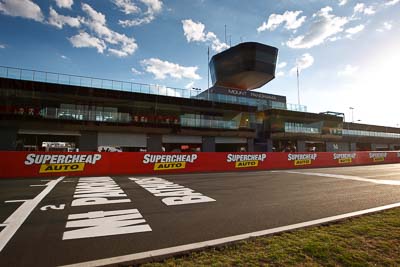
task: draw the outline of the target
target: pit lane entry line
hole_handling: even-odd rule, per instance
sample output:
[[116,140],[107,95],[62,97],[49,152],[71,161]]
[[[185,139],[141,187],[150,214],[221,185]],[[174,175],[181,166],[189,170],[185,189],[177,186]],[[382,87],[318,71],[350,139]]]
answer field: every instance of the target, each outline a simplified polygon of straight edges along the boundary
[[314,226],[353,217],[390,209],[400,207],[400,202],[388,205],[362,210],[343,214],[319,219],[270,229],[253,232],[222,238],[216,239],[195,243],[155,250],[108,258],[60,266],[63,267],[81,267],[102,266],[120,263],[127,263],[149,258],[164,256],[172,256],[176,254],[192,251],[198,249],[202,249],[247,239],[262,236],[293,230],[306,227]]
[[389,180],[371,179],[357,176],[347,175],[335,174],[321,173],[311,172],[291,171],[272,171],[275,172],[280,172],[292,174],[299,174],[311,176],[316,176],[332,178],[348,180],[352,180],[362,182],[366,182],[375,184],[390,185],[400,185],[400,180]]
[[0,253],[27,218],[30,214],[35,208],[48,194],[62,179],[63,181],[64,175],[55,180],[52,180],[46,184],[46,188],[34,198],[30,200],[26,200],[17,210],[6,219],[2,225],[6,227],[0,232]]

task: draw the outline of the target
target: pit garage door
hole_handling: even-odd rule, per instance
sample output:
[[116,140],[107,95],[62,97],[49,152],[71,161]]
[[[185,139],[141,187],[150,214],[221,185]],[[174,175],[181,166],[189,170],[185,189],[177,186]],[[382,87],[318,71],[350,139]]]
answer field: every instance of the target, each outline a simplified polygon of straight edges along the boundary
[[109,133],[101,132],[99,133],[98,134],[98,146],[131,147],[147,147],[147,139],[145,134],[120,133]]

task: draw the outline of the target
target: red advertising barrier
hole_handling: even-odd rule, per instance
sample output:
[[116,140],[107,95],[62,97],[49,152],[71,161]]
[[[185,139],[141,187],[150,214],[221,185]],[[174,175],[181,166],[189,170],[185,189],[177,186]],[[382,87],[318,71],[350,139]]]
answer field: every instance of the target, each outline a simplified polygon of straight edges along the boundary
[[149,174],[156,175],[174,173],[237,171],[306,168],[352,166],[357,165],[366,165],[388,163],[400,163],[400,152],[343,152],[333,153],[329,152],[309,153],[285,153],[281,152],[267,153],[256,152],[242,153],[227,153],[223,152],[213,153],[206,152],[194,153],[163,153],[129,152],[125,153],[109,152],[76,152],[70,153],[50,152],[11,152],[1,151],[0,156],[0,178],[63,176],[98,176],[121,175],[140,175]]

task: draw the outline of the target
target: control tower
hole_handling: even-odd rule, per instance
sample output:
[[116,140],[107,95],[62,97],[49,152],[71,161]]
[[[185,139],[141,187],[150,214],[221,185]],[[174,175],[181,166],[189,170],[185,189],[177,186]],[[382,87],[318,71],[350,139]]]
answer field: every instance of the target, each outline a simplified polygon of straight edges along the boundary
[[270,81],[275,78],[275,72],[278,53],[278,49],[274,47],[254,42],[246,42],[239,44],[213,56],[210,61],[209,64],[213,87],[219,87],[232,88],[244,90],[252,90],[261,87]]

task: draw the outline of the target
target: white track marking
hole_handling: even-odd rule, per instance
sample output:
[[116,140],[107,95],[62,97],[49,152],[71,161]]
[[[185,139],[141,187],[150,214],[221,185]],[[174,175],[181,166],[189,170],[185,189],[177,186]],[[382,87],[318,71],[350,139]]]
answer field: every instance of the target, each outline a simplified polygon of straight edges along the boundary
[[224,244],[261,236],[269,235],[301,228],[318,225],[326,223],[340,220],[352,217],[380,211],[393,208],[400,207],[400,202],[392,204],[374,208],[347,213],[315,220],[289,225],[265,230],[227,237],[205,241],[201,242],[178,246],[132,254],[97,260],[61,266],[64,267],[80,267],[101,266],[134,261],[153,257],[171,255],[178,253],[187,252],[195,250]]
[[44,190],[33,199],[25,201],[15,212],[6,219],[2,225],[5,225],[5,228],[0,233],[0,253],[6,245],[34,209],[47,195],[64,177],[61,177],[57,179],[49,182]]
[[30,201],[28,200],[24,199],[26,200],[9,200],[4,202],[6,203],[10,203],[23,202]]
[[318,173],[310,172],[290,171],[278,171],[284,173],[299,174],[313,176],[317,176],[324,177],[341,179],[358,181],[362,182],[366,182],[370,183],[388,185],[400,185],[400,180],[386,180],[370,179],[357,176],[345,175],[336,174]]
[[400,178],[400,172],[395,172],[397,173],[390,173],[375,175],[366,176],[364,177],[372,178],[379,177],[394,176],[399,176]]
[[32,185],[29,186],[33,187],[43,187],[47,186],[52,182],[54,181],[52,180],[40,180],[43,181],[48,182],[46,184]]

